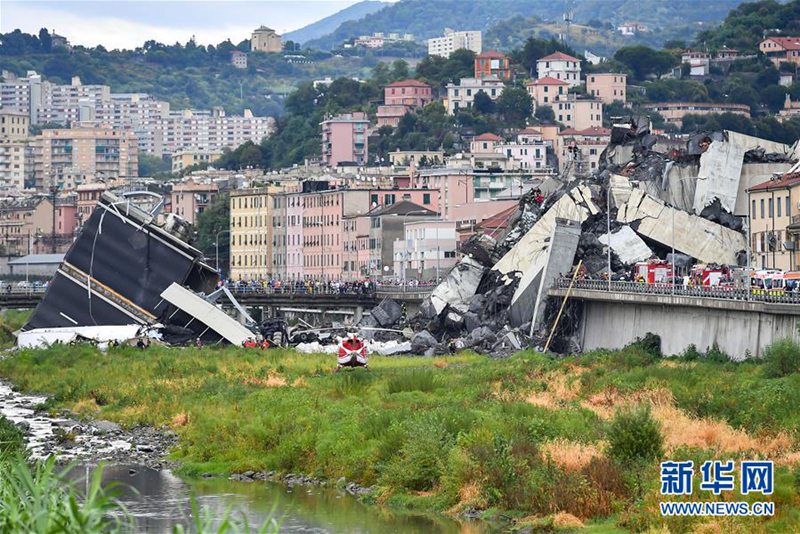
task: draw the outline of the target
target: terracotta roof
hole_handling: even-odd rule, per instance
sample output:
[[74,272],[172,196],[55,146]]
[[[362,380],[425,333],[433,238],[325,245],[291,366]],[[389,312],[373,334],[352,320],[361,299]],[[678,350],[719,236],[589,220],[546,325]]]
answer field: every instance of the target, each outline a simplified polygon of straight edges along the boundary
[[386,87],[430,87],[430,85],[424,82],[418,80],[412,79],[407,80],[399,81],[388,84]]
[[787,188],[795,185],[800,184],[800,173],[794,173],[790,174],[785,174],[778,179],[771,179],[753,186],[746,190],[749,192],[764,191]]
[[497,51],[491,50],[489,50],[476,55],[475,57],[476,59],[489,58],[505,58],[506,56],[502,53]]
[[568,83],[553,77],[543,77],[526,83],[526,86],[563,85],[568,85]]
[[553,61],[557,60],[574,61],[580,61],[579,59],[564,53],[560,52],[556,52],[554,53],[538,59],[538,61],[548,60]]
[[476,225],[476,229],[499,229],[508,228],[510,220],[518,208],[517,206],[512,206],[484,219]]
[[474,140],[479,141],[491,141],[502,142],[504,139],[492,133],[486,133],[482,134],[474,138]]
[[517,132],[517,135],[542,135],[541,131],[537,129],[529,127],[527,127]]
[[800,37],[770,37],[764,40],[771,40],[775,42],[781,46],[785,49],[790,50],[800,50]]

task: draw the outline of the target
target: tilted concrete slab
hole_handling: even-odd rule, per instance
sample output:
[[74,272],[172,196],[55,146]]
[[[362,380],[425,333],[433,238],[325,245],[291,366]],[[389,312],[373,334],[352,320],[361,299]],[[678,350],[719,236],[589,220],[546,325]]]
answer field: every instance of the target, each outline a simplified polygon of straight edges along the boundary
[[[557,219],[564,219],[582,224],[589,216],[592,211],[598,210],[591,198],[591,193],[588,188],[579,186],[566,193],[553,204],[511,250],[509,250],[491,269],[506,274],[518,271],[523,274],[512,300],[512,319],[516,326],[528,321],[532,316],[535,299],[540,283],[540,276],[548,262],[548,253]],[[514,312],[514,306],[529,306],[529,310]],[[575,251],[569,260],[571,266]]]
[[725,131],[726,141],[712,141],[708,148],[700,157],[700,166],[698,173],[693,207],[693,211],[698,214],[718,197],[723,208],[730,213],[734,212],[740,189],[740,182],[745,153],[750,150],[762,147],[768,153],[790,153],[792,149],[790,146],[730,131]]
[[736,253],[746,248],[745,235],[697,216],[667,206],[659,200],[638,190],[634,190],[628,202],[619,208],[617,220],[621,223],[629,224],[638,234],[668,247],[673,246],[678,251],[704,262],[733,265],[737,263]]
[[205,325],[235,346],[241,346],[248,338],[255,337],[251,331],[216,306],[208,302],[193,292],[188,290],[176,283],[172,283],[161,293],[161,297],[196,320]]
[[468,310],[470,301],[475,294],[486,269],[478,262],[467,256],[463,258],[457,265],[452,268],[445,278],[431,293],[430,300],[437,315],[441,313],[448,305],[464,315]]
[[[632,230],[630,226],[623,226],[618,231],[610,233],[610,247],[623,263],[631,264],[648,259],[653,255],[653,252],[641,238]],[[604,234],[597,239],[604,245],[609,245],[609,234]]]

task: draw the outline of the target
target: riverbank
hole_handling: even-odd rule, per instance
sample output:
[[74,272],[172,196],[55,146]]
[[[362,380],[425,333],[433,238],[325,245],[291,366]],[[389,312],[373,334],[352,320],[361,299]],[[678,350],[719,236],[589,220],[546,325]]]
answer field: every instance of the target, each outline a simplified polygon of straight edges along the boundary
[[[17,352],[0,363],[0,374],[24,390],[51,394],[51,409],[68,409],[84,417],[112,420],[126,428],[167,425],[179,437],[170,458],[179,463],[179,473],[192,476],[273,472],[300,473],[334,483],[342,479],[373,489],[364,500],[397,508],[442,512],[459,517],[513,517],[522,526],[575,528],[579,523],[601,532],[666,526],[674,531],[721,528],[731,531],[800,531],[800,503],[792,472],[800,455],[797,440],[800,374],[767,379],[762,365],[751,362],[736,364],[693,355],[683,359],[660,359],[641,347],[558,360],[524,352],[506,360],[492,360],[469,353],[444,358],[372,357],[370,371],[331,373],[333,362],[327,355],[302,355],[289,351],[244,351],[240,349],[112,349],[103,354],[88,346]],[[630,404],[649,405],[663,435],[663,458],[692,460],[770,458],[778,464],[775,494],[776,515],[773,519],[741,518],[663,519],[658,512],[658,463],[655,459],[634,469],[611,458],[609,447],[614,412]],[[693,500],[719,500],[708,492],[698,492]]]

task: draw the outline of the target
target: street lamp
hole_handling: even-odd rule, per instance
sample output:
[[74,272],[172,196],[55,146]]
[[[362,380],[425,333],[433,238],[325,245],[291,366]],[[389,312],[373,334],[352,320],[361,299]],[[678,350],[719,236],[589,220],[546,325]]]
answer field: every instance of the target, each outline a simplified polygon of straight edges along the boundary
[[218,240],[220,235],[226,233],[230,233],[230,229],[226,229],[220,231],[216,233],[215,238],[215,266],[218,272],[221,272],[219,266],[219,259]]

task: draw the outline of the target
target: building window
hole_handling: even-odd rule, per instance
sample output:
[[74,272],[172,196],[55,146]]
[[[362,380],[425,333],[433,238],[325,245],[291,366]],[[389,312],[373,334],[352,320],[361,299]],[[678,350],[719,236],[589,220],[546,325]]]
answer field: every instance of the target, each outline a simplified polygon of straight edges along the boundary
[[768,209],[769,217],[774,217],[774,209],[773,200],[774,199],[770,198],[768,200]]
[[765,218],[765,203],[763,198],[761,199],[760,200],[760,218]]
[[776,204],[777,204],[777,215],[778,217],[782,217],[782,204],[780,201],[780,199],[779,198]]
[[424,193],[423,196],[423,204],[425,205],[429,205],[431,202],[431,198],[430,193]]
[[790,196],[787,195],[785,198],[785,215],[786,217],[790,217],[791,213],[790,204]]
[[756,200],[752,200],[751,214],[751,218],[754,219],[756,219]]

